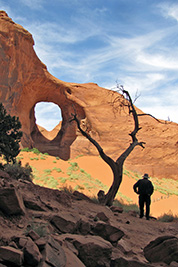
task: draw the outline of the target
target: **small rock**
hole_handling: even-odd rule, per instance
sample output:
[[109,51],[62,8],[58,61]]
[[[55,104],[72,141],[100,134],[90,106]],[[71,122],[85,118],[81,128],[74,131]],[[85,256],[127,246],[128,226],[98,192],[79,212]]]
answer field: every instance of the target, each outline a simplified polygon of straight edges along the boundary
[[31,230],[30,230],[28,234],[29,237],[34,241],[40,238],[40,237],[35,231]]
[[123,213],[123,208],[121,207],[111,206],[110,208],[113,212],[122,213]]
[[100,212],[98,213],[97,213],[96,217],[100,219],[99,220],[106,222],[110,221],[109,220],[109,219],[105,214],[104,212]]

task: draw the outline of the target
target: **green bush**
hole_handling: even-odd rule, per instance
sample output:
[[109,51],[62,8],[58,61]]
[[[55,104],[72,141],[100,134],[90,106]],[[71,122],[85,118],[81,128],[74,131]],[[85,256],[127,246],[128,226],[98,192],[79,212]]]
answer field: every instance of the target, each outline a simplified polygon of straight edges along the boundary
[[21,164],[17,163],[13,164],[8,164],[4,165],[4,169],[12,178],[17,180],[20,179],[26,180],[28,181],[32,181],[33,178],[32,169],[28,163],[24,166],[26,167],[22,167]]
[[0,151],[0,156],[3,155],[7,163],[11,162],[15,163],[16,161],[16,156],[19,154],[20,150],[20,146],[19,144],[21,140],[22,134],[20,130],[21,126],[21,124],[18,117],[14,116],[8,115],[2,103],[0,103]]

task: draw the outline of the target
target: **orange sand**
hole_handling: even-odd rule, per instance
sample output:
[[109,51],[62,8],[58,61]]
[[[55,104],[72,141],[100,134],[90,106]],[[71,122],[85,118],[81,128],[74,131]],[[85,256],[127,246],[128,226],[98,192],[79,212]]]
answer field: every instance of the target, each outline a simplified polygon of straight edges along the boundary
[[[113,178],[111,169],[109,167],[100,157],[92,156],[84,156],[72,160],[71,162],[77,162],[80,168],[83,169],[94,178],[99,180],[105,185],[109,187],[112,183]],[[40,176],[44,171],[46,169],[60,168],[64,173],[57,173],[56,171],[52,171],[52,175],[56,180],[59,176],[62,177],[66,177],[67,168],[70,166],[69,162],[61,160],[56,160],[56,158],[51,156],[46,156],[45,160],[40,159],[41,156],[36,155],[31,152],[21,152],[19,157],[24,157],[21,159],[23,166],[27,162],[36,169],[38,170]],[[151,213],[152,216],[157,217],[163,214],[171,211],[174,215],[178,213],[178,197],[174,195],[174,196],[167,197],[158,192],[155,191],[152,196]],[[133,203],[138,203],[138,195],[135,194],[133,190],[133,184],[137,181],[132,178],[128,177],[127,175],[123,175],[123,180],[120,187],[119,192],[133,200]],[[74,187],[74,185],[80,184],[80,181],[75,181],[74,183],[68,182],[60,186],[66,185]],[[88,192],[89,195],[97,195],[97,188],[96,191]],[[30,160],[33,158],[39,158],[39,160]],[[84,190],[83,193],[87,194],[87,190]]]

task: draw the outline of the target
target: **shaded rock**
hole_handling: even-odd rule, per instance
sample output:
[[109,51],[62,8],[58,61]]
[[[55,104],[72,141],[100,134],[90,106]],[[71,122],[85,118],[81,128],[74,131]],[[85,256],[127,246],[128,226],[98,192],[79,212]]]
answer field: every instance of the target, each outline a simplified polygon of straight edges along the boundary
[[119,258],[111,261],[111,263],[110,267],[151,267],[151,265],[146,263],[144,263],[134,260],[127,259],[122,257]]
[[111,243],[115,243],[119,240],[124,236],[124,232],[121,230],[109,224],[103,223],[98,222],[96,225],[95,227],[94,225],[93,232],[97,235],[98,235],[111,242]]
[[101,212],[97,213],[96,217],[100,220],[106,222],[110,221],[109,220],[109,219],[105,214],[104,212]]
[[24,247],[24,261],[30,265],[33,266],[35,266],[41,261],[42,257],[42,256],[36,244],[29,238],[28,239]]
[[123,212],[123,208],[122,207],[112,206],[110,208],[113,212],[122,213]]
[[40,237],[35,231],[31,230],[28,232],[28,236],[34,241],[40,238]]
[[43,267],[48,266],[58,267],[62,267],[66,266],[66,256],[64,251],[60,244],[55,240],[54,239],[52,236],[48,236],[48,237],[46,240],[45,246],[43,252],[42,251],[43,257],[43,259],[39,266]]
[[88,267],[97,267],[104,266],[109,267],[110,265],[111,256],[112,252],[112,245],[107,241],[98,236],[86,236],[67,234],[63,234],[56,238],[64,242],[66,241],[71,243],[74,245],[78,252],[78,256],[79,258],[83,263],[85,265]]
[[8,173],[2,170],[0,170],[0,176],[1,178],[5,178],[10,179],[10,177]]
[[49,244],[46,244],[45,249],[45,257],[42,259],[51,266],[58,267],[62,267],[66,266],[66,257],[64,252],[62,248],[63,247],[61,247],[57,249],[52,248]]
[[76,223],[73,218],[69,215],[57,215],[53,216],[50,222],[61,232],[64,233],[74,233],[76,227]]
[[79,267],[83,267],[87,266],[83,264],[81,260],[80,262],[80,259],[69,249],[65,247],[63,247],[63,249],[65,253],[67,261],[66,262],[66,266],[69,267],[75,267],[73,266]]
[[178,238],[174,236],[161,236],[150,242],[144,249],[144,255],[146,259],[150,262],[166,262],[164,263],[169,264],[173,261],[174,261],[178,262]]
[[72,197],[70,195],[63,191],[58,191],[57,195],[56,196],[56,200],[63,205],[69,207],[71,207],[72,203]]
[[39,202],[36,200],[32,201],[34,200],[30,200],[24,199],[24,203],[25,207],[32,210],[41,211],[46,211],[41,207],[41,203],[37,203]]
[[90,230],[91,232],[91,225],[87,222],[81,219],[82,220],[80,220],[77,222],[76,231],[82,234],[82,235],[86,235],[89,234]]
[[35,239],[35,243],[38,247],[41,252],[45,247],[46,243],[46,239],[44,238],[40,238],[36,240]]
[[0,257],[3,261],[19,266],[21,266],[23,261],[23,252],[20,250],[13,247],[7,246],[1,246],[0,249]]
[[43,261],[39,263],[38,266],[39,267],[50,267],[52,266],[47,263],[48,262]]
[[25,213],[25,209],[23,201],[21,196],[15,188],[0,188],[0,208],[2,211],[8,215],[24,215]]

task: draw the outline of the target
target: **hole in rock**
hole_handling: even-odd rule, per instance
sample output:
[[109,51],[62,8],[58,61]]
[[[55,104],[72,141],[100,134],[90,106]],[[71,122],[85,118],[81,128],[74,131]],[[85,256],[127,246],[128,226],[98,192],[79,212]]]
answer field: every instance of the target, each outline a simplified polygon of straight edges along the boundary
[[[55,104],[51,102],[40,102],[35,105],[34,113],[35,112],[36,123],[40,131],[43,135],[49,139],[53,139],[55,136],[51,136],[51,138],[48,137],[50,136],[45,136],[44,130],[41,130],[40,126],[41,127],[42,127],[49,132],[53,130],[62,120],[62,117],[61,110],[58,105]],[[59,132],[60,128],[60,125],[58,128],[58,132]],[[56,135],[57,133],[55,134]]]

